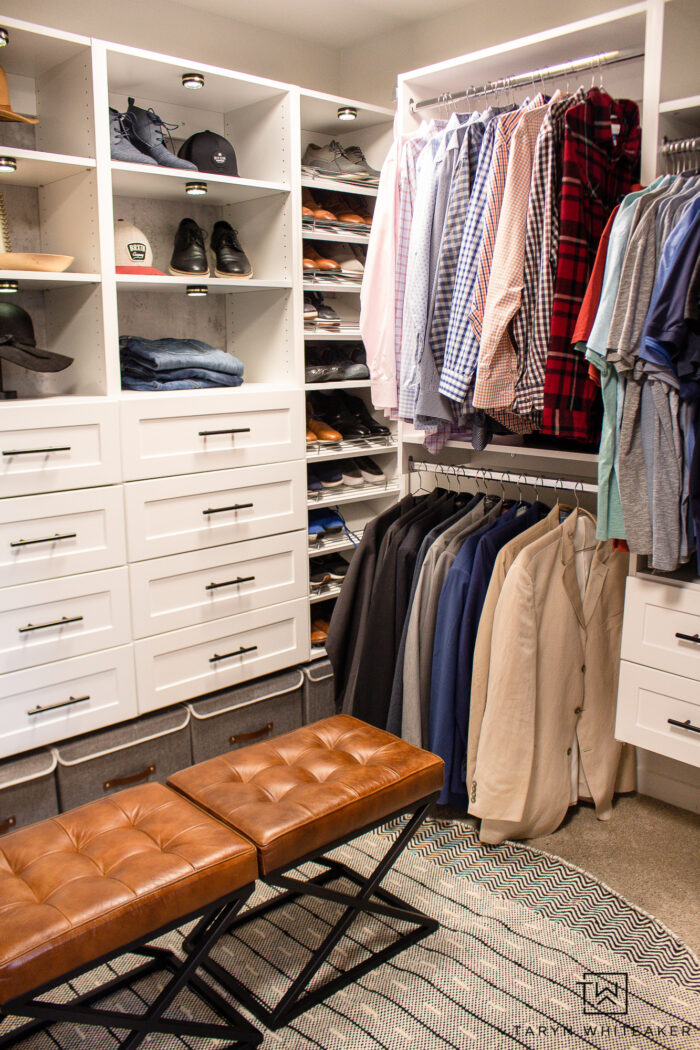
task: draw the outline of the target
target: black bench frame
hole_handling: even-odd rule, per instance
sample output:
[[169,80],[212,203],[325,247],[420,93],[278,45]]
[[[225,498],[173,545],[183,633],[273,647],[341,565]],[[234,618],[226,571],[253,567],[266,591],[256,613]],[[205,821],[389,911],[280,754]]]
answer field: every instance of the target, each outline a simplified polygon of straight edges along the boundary
[[[246,911],[229,924],[223,932],[230,934],[237,929],[299,897],[310,896],[344,905],[345,909],[336,923],[282,998],[273,1008],[269,1009],[237,978],[213,959],[207,959],[202,967],[265,1025],[273,1030],[282,1026],[438,929],[439,923],[390,892],[380,888],[380,884],[423,823],[438,799],[440,793],[433,793],[322,847],[261,878],[266,883],[283,891],[264,903]],[[313,991],[304,993],[306,987],[352,924],[362,914],[383,916],[415,924],[414,929],[399,936],[389,945]],[[364,876],[343,863],[326,857],[325,853],[407,814],[409,819],[369,876]],[[316,876],[305,880],[285,874],[310,860],[326,869]],[[326,884],[342,876],[358,886],[357,894],[348,894],[328,888]]]
[[[0,1037],[0,1050],[13,1045],[34,1033],[60,1022],[128,1030],[129,1034],[119,1045],[119,1050],[135,1050],[150,1033],[158,1033],[223,1040],[227,1040],[229,1049],[252,1050],[261,1043],[263,1036],[252,1024],[229,1004],[209,983],[196,974],[197,968],[206,966],[207,955],[256,887],[251,883],[207,906],[180,918],[130,943],[33,990],[4,1003],[0,1008],[0,1016],[18,1016],[38,1019],[13,1029]],[[56,1003],[37,999],[42,995],[125,953],[145,957],[148,961],[65,1003]],[[168,970],[172,976],[144,1013],[128,1013],[112,1008],[102,1009],[92,1004],[148,975]],[[166,1019],[163,1015],[186,985],[208,1004],[227,1024]],[[184,960],[168,949],[150,946],[150,942],[195,919],[200,919],[183,944]]]

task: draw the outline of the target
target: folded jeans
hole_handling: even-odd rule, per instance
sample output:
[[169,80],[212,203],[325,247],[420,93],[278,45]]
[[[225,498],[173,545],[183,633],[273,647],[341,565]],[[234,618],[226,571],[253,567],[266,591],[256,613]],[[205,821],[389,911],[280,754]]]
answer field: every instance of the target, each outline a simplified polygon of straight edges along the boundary
[[155,370],[189,367],[202,367],[238,376],[243,374],[243,363],[233,355],[199,340],[191,339],[179,339],[168,337],[157,340],[149,340],[133,336],[121,336],[120,341],[120,354],[123,360],[133,358]]
[[241,377],[234,377],[238,380],[235,384],[227,383],[222,383],[216,379],[212,380],[203,379],[147,380],[131,375],[125,371],[122,375],[122,389],[140,390],[147,391],[193,389],[199,389],[236,386],[241,385],[242,381]]
[[230,386],[234,387],[242,384],[242,376],[200,367],[190,367],[156,370],[142,365],[135,359],[122,360],[122,373],[127,374],[133,379],[145,381],[155,380],[163,382],[185,379],[201,379],[210,381],[213,385]]

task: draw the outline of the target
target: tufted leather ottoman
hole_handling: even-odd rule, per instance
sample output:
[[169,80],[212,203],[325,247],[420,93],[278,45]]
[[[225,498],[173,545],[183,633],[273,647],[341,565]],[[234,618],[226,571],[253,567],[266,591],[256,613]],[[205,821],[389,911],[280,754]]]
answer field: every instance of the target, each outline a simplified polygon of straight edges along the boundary
[[[9,834],[0,840],[0,997],[3,1013],[42,1018],[42,1024],[23,1025],[22,1036],[50,1021],[73,1020],[81,1024],[113,1025],[133,1032],[122,1045],[132,1050],[152,1031],[173,1030],[160,1016],[186,983],[201,989],[202,981],[194,975],[197,960],[204,957],[212,943],[211,924],[226,925],[249,895],[257,873],[256,850],[247,840],[214,820],[160,783],[135,787]],[[167,967],[174,975],[150,1012],[117,1024],[114,1017],[96,1020],[86,1007],[106,992],[102,989],[62,1005],[35,1001],[34,997],[126,949],[152,960],[137,970],[144,975]],[[189,958],[184,964],[165,950],[145,948],[148,941],[203,912],[207,937],[194,930]],[[243,1037],[241,1045],[256,1046],[261,1036],[225,1003],[227,1026],[218,1025],[217,1039]],[[0,1039],[0,1047],[17,1040],[19,1031]],[[179,1026],[197,1035],[198,1024]]]
[[[269,1010],[236,979],[210,960],[206,968],[269,1026],[278,1027],[437,927],[437,923],[378,886],[436,801],[443,782],[444,768],[442,759],[350,716],[338,715],[267,741],[236,750],[171,775],[167,783],[256,844],[260,874],[269,883],[286,891],[233,922],[229,931],[299,895],[313,895],[348,905],[342,916],[312,960],[275,1009]],[[355,918],[363,912],[400,918],[416,925],[416,929],[400,937],[393,945],[313,993],[301,993]],[[322,855],[325,851],[407,812],[409,820],[374,872],[366,876]],[[326,869],[313,879],[292,878],[284,872],[310,859]],[[352,897],[326,886],[341,876],[357,884],[360,892]]]

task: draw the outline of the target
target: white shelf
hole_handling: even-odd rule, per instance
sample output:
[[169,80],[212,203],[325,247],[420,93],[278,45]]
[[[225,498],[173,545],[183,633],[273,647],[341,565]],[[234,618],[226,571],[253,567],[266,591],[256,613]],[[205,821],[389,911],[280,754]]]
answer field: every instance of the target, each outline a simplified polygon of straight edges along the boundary
[[314,229],[307,226],[302,226],[302,236],[304,240],[328,241],[331,242],[346,243],[369,244],[369,232],[365,233],[333,232],[323,231]]
[[359,488],[349,489],[342,487],[315,499],[307,499],[307,506],[310,510],[328,506],[336,506],[351,502],[363,500],[390,497],[399,494],[399,484],[390,483],[386,485],[365,485]]
[[371,387],[371,382],[368,378],[364,380],[351,380],[332,382],[309,383],[305,384],[305,391],[317,391],[345,389],[365,389]]
[[346,332],[335,330],[319,330],[311,332],[305,329],[304,334],[305,341],[361,341],[362,337],[359,331],[350,332]]
[[291,280],[280,280],[276,281],[253,279],[200,278],[195,275],[184,277],[129,274],[116,274],[117,289],[125,291],[146,291],[163,292],[184,290],[191,285],[205,285],[210,292],[222,294],[262,290],[291,288]]
[[684,117],[695,118],[700,118],[700,95],[695,95],[677,99],[670,100],[660,103],[658,111],[662,114],[678,114]]
[[[318,557],[331,553],[339,553],[346,550],[354,550],[357,545],[351,540],[345,536],[336,540],[319,541],[317,545],[313,546],[309,545],[308,552],[309,558]],[[362,538],[363,530],[357,531],[353,530],[358,539],[358,543]]]
[[383,454],[396,453],[399,444],[394,440],[389,444],[381,444],[365,439],[356,439],[358,440],[338,442],[337,446],[321,445],[318,451],[314,451],[307,446],[306,459],[310,463],[339,459],[356,457],[373,456]]
[[0,186],[10,185],[38,187],[49,184],[79,173],[96,168],[96,161],[92,159],[11,147],[0,146],[0,156],[11,157],[17,161],[17,168],[15,172],[0,169]]
[[[597,453],[582,452],[565,450],[554,448],[541,448],[519,444],[510,444],[507,439],[495,438],[486,448],[480,451],[475,450],[468,441],[448,441],[444,447],[468,452],[471,457],[481,456],[491,453],[496,454],[501,457],[506,456],[534,459],[549,459],[562,463],[568,462],[582,464],[596,465],[599,457]],[[422,433],[407,428],[403,435],[404,444],[423,446],[425,437]]]
[[90,273],[76,273],[70,272],[58,273],[18,270],[0,271],[0,281],[14,280],[18,282],[19,291],[28,290],[36,291],[71,285],[99,284],[101,280],[100,274]]
[[377,187],[364,185],[360,183],[352,181],[345,181],[333,178],[314,176],[303,174],[301,177],[301,185],[312,189],[325,190],[336,192],[341,192],[346,195],[351,194],[373,197],[377,197]]
[[[150,199],[189,201],[217,205],[255,200],[264,197],[290,192],[290,187],[287,183],[235,178],[195,171],[169,168],[149,165],[112,162],[112,186],[115,195]],[[207,183],[208,189],[206,195],[191,197],[185,193],[185,184],[192,181]]]
[[361,290],[361,280],[356,283],[344,282],[322,281],[313,281],[303,280],[303,291],[313,291],[329,293],[350,293],[359,294]]
[[310,604],[318,603],[327,599],[334,598],[340,594],[342,585],[332,584],[334,585],[325,585],[319,589],[315,589],[310,592],[309,600]]
[[[302,90],[300,99],[301,115],[301,128],[308,132],[336,137],[344,135],[351,131],[358,131],[384,124],[393,120],[394,114],[392,109],[310,90]],[[353,106],[357,111],[357,116],[352,122],[338,120],[337,111],[339,106]]]

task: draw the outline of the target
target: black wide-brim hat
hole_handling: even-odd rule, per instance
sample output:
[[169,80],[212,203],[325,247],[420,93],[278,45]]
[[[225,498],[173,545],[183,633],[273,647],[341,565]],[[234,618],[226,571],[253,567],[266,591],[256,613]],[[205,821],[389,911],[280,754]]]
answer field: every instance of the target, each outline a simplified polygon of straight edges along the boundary
[[37,347],[31,317],[23,308],[14,303],[0,302],[0,358],[11,362],[32,371],[41,372],[57,372],[63,370],[73,363],[73,358]]

